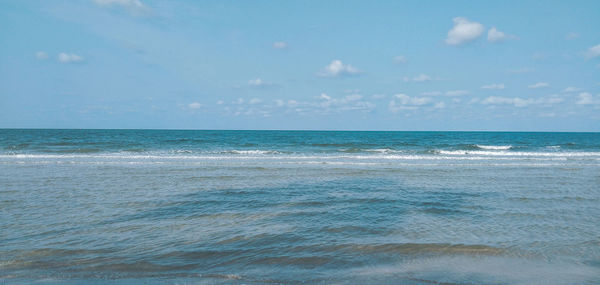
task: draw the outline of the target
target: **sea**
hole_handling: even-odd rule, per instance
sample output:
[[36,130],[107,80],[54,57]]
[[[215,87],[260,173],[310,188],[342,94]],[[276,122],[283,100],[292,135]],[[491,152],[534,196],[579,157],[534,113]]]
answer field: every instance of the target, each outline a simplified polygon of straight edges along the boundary
[[600,133],[480,132],[264,131],[176,130],[0,129],[0,284],[430,284],[600,284]]

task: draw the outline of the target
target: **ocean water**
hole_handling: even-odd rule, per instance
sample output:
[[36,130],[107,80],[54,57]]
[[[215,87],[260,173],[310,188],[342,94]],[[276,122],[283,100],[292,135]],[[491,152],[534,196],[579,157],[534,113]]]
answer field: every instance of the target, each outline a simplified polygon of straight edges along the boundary
[[0,129],[0,283],[59,283],[298,284],[600,284],[600,133],[414,132],[240,131],[98,130],[32,130]]

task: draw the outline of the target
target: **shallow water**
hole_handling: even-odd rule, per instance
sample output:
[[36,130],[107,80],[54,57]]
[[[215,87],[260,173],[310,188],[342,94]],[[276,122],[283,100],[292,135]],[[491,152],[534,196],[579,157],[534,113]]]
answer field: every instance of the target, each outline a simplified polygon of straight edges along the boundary
[[0,283],[52,282],[181,283],[316,283],[429,284],[434,283],[593,284],[600,280],[600,133],[391,132],[210,131],[63,130],[0,130]]

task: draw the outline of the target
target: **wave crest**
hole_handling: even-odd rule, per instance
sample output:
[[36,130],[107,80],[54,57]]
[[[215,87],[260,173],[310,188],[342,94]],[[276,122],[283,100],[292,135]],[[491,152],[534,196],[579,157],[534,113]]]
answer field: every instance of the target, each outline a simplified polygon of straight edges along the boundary
[[508,150],[512,148],[512,146],[510,145],[482,145],[476,144],[475,146],[480,149],[489,150]]

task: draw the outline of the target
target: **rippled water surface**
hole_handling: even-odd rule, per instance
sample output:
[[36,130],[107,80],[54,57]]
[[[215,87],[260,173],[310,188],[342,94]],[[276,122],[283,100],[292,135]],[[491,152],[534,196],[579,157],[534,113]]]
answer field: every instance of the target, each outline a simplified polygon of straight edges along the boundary
[[261,284],[265,283],[388,284],[484,283],[503,284],[600,284],[600,133],[392,132],[83,130],[0,130],[0,283],[100,283],[107,282],[124,283]]

